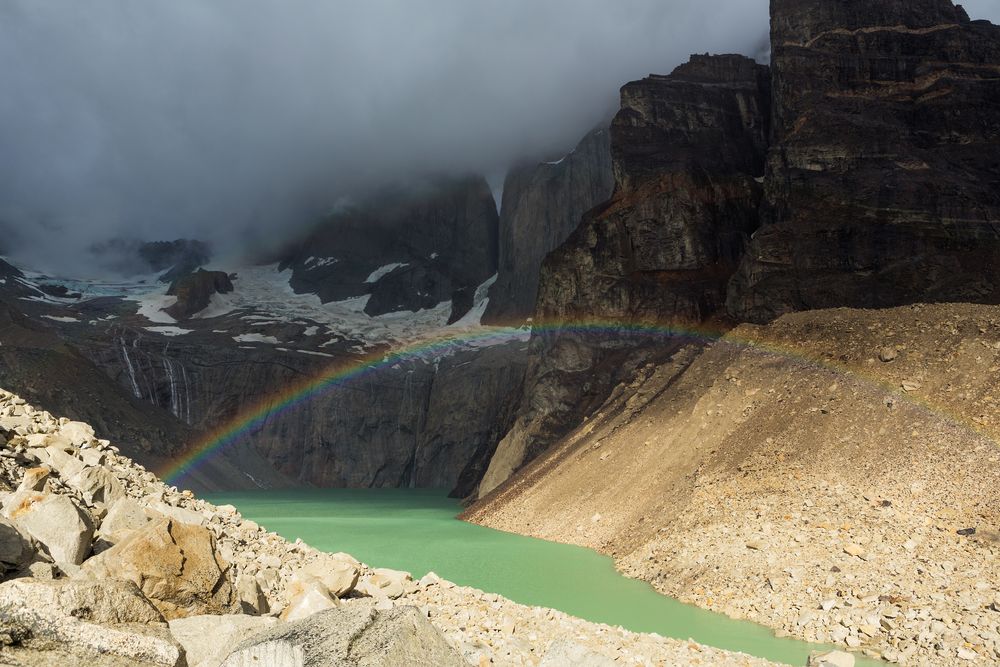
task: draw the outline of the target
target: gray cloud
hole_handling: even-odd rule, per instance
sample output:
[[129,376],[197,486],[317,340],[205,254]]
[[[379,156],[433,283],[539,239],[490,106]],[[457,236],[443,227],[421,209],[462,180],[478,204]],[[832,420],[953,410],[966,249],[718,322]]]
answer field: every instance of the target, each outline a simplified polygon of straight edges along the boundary
[[[0,8],[0,220],[21,230],[21,255],[66,266],[75,249],[112,236],[151,238],[200,237],[221,246],[280,235],[332,205],[345,192],[416,169],[496,173],[521,156],[563,152],[615,107],[619,85],[652,72],[667,72],[694,51],[758,53],[767,28],[767,0],[220,0],[6,0]],[[977,0],[966,7],[985,16],[993,0]]]

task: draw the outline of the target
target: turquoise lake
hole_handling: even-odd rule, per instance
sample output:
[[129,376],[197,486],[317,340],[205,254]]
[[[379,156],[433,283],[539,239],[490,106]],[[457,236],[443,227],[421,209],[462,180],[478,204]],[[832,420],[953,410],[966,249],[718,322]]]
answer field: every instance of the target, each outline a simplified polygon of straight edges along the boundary
[[[430,571],[456,583],[496,593],[523,604],[550,607],[587,620],[688,640],[798,666],[805,665],[809,651],[829,648],[775,636],[767,628],[745,621],[738,621],[659,595],[646,583],[624,577],[615,570],[611,559],[586,549],[493,530],[457,520],[460,504],[437,490],[308,490],[213,494],[207,499],[218,504],[231,503],[250,519],[288,539],[300,539],[323,551],[344,551],[371,565],[409,571],[417,578]],[[858,665],[868,667],[885,664],[858,656]]]

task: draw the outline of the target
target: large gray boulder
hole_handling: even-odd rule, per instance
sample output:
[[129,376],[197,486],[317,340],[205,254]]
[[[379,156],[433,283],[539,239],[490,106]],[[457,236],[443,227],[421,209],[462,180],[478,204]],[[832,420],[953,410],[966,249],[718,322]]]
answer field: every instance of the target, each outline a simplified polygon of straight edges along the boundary
[[117,501],[127,497],[124,488],[116,476],[106,467],[91,466],[83,469],[79,472],[68,478],[67,483],[81,492],[85,500],[91,505],[97,504],[109,507]]
[[83,510],[68,496],[42,492],[23,491],[14,494],[3,508],[3,514],[15,524],[19,530],[41,543],[54,561],[79,566],[90,551],[94,532],[93,522],[89,514]]
[[17,579],[0,585],[0,625],[11,638],[16,648],[5,648],[0,654],[0,661],[32,665],[86,665],[90,667],[123,664],[180,667],[186,664],[183,648],[172,638],[160,614],[133,583],[118,580],[94,581],[41,581],[34,579]]
[[406,665],[410,667],[465,667],[466,663],[458,652],[450,646],[438,630],[414,607],[400,607],[384,612],[377,611],[369,605],[353,604],[315,614],[304,620],[275,628],[242,643],[223,662],[222,667],[369,667],[388,665]]
[[[238,644],[250,638],[271,629],[281,622],[276,618],[264,616],[252,616],[240,614],[228,615],[203,615],[169,621],[170,632],[185,649],[188,667],[218,667]],[[266,667],[263,663],[257,667]]]
[[6,570],[15,570],[29,562],[34,552],[28,539],[12,524],[0,518],[0,573]]

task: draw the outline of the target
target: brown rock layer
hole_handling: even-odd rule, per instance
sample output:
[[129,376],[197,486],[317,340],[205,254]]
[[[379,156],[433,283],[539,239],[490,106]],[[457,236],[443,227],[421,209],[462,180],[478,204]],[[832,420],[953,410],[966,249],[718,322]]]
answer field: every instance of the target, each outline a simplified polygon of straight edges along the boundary
[[789,311],[838,306],[883,307],[922,301],[1000,302],[1000,281],[993,270],[1000,259],[1000,29],[985,22],[970,22],[964,11],[947,0],[844,2],[773,0],[772,9],[774,129],[768,164],[762,222],[729,292],[728,308],[737,318],[762,322]]

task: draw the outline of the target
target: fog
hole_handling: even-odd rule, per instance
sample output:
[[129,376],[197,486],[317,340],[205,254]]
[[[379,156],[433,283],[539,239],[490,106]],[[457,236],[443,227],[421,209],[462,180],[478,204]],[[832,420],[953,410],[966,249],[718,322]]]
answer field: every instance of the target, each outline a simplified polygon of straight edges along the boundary
[[[619,85],[652,72],[666,73],[693,52],[763,53],[767,28],[766,0],[86,0],[5,0],[0,6],[0,227],[7,230],[0,248],[37,265],[80,270],[87,245],[115,237],[151,239],[202,238],[225,252],[255,241],[276,241],[315,219],[345,195],[414,172],[480,172],[496,178],[516,159],[565,154],[587,130],[614,112]],[[967,3],[971,13],[986,17],[995,0]]]

